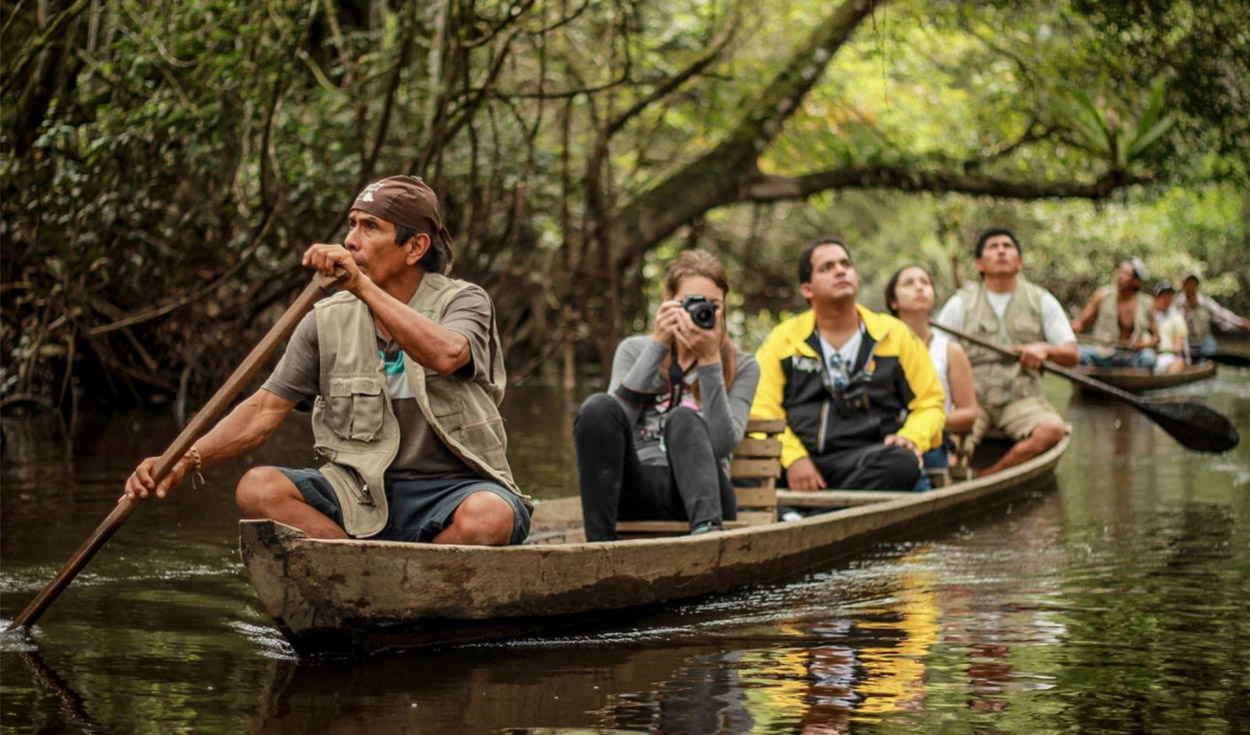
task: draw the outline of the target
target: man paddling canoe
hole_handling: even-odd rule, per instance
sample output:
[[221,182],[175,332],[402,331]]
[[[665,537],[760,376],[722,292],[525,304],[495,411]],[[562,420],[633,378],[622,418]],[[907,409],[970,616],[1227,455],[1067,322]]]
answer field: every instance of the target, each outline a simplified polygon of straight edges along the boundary
[[1212,331],[1213,325],[1228,331],[1250,331],[1250,320],[1239,316],[1221,305],[1213,299],[1200,292],[1200,280],[1197,272],[1191,271],[1185,274],[1182,280],[1183,297],[1179,301],[1178,307],[1185,320],[1189,334],[1189,344],[1191,355],[1196,362],[1217,353],[1217,343]]
[[358,195],[349,214],[349,232],[343,244],[314,244],[303,254],[303,264],[325,274],[344,273],[339,293],[318,303],[293,334],[286,352],[267,382],[195,443],[158,486],[151,477],[156,458],[145,459],[127,481],[125,493],[132,498],[163,497],[189,474],[263,445],[297,404],[311,405],[316,449],[327,461],[317,469],[254,467],[239,480],[235,500],[245,518],[272,518],[319,538],[367,537],[383,540],[496,545],[522,542],[528,532],[530,503],[518,490],[505,456],[506,438],[498,408],[507,384],[492,303],[481,287],[447,277],[453,258],[453,243],[444,225],[435,193],[419,177],[395,176],[371,184]]
[[971,434],[966,438],[965,451],[971,453],[990,430],[999,429],[1016,442],[1004,457],[980,474],[992,474],[1030,459],[1056,445],[1068,431],[1064,420],[1042,394],[1040,368],[1047,359],[1065,367],[1078,363],[1078,348],[1075,335],[1060,303],[1046,290],[1021,277],[1022,261],[1019,241],[1009,229],[995,228],[982,233],[975,247],[976,264],[982,282],[963,288],[949,299],[937,319],[938,324],[967,332],[1014,351],[1020,359],[1006,363],[999,354],[979,346],[965,343],[977,386],[978,416]]

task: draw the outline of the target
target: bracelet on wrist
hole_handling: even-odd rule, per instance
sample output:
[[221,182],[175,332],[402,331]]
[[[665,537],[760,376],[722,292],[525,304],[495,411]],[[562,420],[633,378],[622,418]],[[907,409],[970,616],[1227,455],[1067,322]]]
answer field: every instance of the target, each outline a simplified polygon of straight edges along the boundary
[[202,474],[203,462],[198,448],[193,445],[189,450],[194,466],[194,474],[192,482],[192,489],[197,490],[206,485],[206,480]]

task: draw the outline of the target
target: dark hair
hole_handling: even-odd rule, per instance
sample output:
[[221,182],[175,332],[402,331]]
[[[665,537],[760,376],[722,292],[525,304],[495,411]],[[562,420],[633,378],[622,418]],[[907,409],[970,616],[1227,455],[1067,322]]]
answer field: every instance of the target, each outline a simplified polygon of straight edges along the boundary
[[975,257],[978,258],[982,257],[984,246],[989,239],[996,236],[1005,236],[1009,238],[1015,246],[1019,254],[1022,250],[1018,239],[1010,229],[1000,227],[988,229],[978,237],[975,248]]
[[907,270],[913,268],[917,268],[926,274],[932,284],[934,280],[933,275],[928,268],[920,264],[909,264],[903,266],[893,273],[887,283],[885,290],[885,305],[890,314],[896,317],[898,316],[898,310],[894,303],[897,302],[897,296],[896,289],[902,273]]
[[801,255],[798,265],[799,284],[810,283],[813,271],[812,257],[817,248],[828,245],[836,245],[842,247],[848,258],[853,260],[849,249],[841,239],[836,237],[824,237],[817,240],[806,248]]
[[419,234],[425,234],[431,239],[431,245],[418,263],[422,268],[424,272],[442,273],[446,264],[446,252],[442,245],[441,236],[430,232],[429,228],[418,230],[418,229],[396,224],[396,245],[401,246],[409,240]]

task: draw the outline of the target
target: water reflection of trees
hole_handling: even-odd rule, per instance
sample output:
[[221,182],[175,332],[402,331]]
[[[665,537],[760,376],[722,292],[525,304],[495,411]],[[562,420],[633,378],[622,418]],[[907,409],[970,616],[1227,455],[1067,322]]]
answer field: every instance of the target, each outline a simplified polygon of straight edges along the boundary
[[752,728],[737,681],[737,652],[710,645],[562,647],[548,649],[470,648],[351,663],[284,664],[277,673],[265,714],[255,731],[268,734],[332,732],[341,735],[387,732],[434,733],[481,733],[540,727],[597,727],[691,733],[748,732]]
[[1099,539],[1087,558],[1073,560],[1069,609],[1065,615],[1071,633],[1064,647],[1065,658],[1060,685],[1090,693],[1070,703],[1069,719],[1094,724],[1133,723],[1143,732],[1241,733],[1250,717],[1245,695],[1249,689],[1250,654],[1246,648],[1250,627],[1245,611],[1245,591],[1250,585],[1250,571],[1234,550],[1247,548],[1246,530],[1237,528],[1234,508],[1223,504],[1161,500],[1158,506],[1101,526],[1107,538]]

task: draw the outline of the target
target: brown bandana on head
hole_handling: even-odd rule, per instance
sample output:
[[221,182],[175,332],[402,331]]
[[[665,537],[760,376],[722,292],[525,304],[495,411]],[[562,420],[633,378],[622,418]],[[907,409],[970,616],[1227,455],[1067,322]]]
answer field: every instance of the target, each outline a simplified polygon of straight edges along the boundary
[[450,272],[453,260],[453,241],[443,223],[437,197],[431,188],[418,177],[402,175],[389,177],[370,184],[360,193],[352,205],[352,209],[360,210],[396,224],[423,232],[437,234],[447,255],[443,275]]

